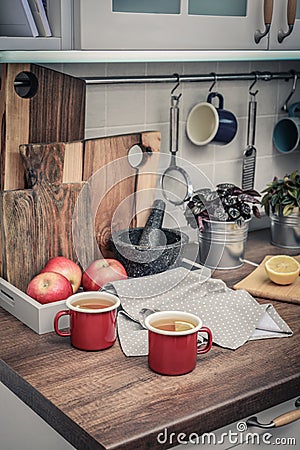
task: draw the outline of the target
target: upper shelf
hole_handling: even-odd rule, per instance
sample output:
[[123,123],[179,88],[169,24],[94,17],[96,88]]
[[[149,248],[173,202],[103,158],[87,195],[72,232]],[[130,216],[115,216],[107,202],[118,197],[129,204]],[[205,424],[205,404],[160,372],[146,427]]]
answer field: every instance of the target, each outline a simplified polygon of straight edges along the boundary
[[287,60],[300,60],[300,51],[296,50],[272,51],[271,50],[265,51],[214,51],[196,51],[192,50],[176,51],[172,50],[146,51],[116,51],[87,51],[65,50],[55,51],[50,50],[44,51],[35,50],[33,51],[0,51],[0,63],[62,63],[115,63],[122,62],[126,63],[137,62],[189,62],[232,61]]

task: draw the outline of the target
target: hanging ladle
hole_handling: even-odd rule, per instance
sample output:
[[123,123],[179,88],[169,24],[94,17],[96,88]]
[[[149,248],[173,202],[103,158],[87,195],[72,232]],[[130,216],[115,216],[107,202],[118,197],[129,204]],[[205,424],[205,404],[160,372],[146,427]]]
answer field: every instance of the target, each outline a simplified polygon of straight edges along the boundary
[[293,83],[291,91],[285,101],[284,104],[281,109],[282,111],[287,112],[288,110],[288,103],[292,96],[293,96],[296,89],[297,82],[298,76],[296,72],[292,71],[291,72],[292,76],[293,74]]
[[161,179],[161,186],[164,197],[171,203],[175,205],[181,205],[191,197],[193,192],[192,184],[188,173],[182,168],[177,165],[176,160],[176,155],[178,151],[179,115],[179,100],[182,94],[174,95],[175,90],[177,89],[180,83],[179,75],[177,74],[177,85],[172,89],[171,94],[170,121],[170,148],[171,158],[169,167],[164,172]]

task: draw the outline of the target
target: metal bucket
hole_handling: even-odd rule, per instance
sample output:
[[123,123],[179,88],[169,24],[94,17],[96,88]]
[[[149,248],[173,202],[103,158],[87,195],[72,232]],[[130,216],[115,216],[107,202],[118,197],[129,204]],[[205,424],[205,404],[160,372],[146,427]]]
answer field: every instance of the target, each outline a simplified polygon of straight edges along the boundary
[[300,249],[300,212],[295,212],[288,216],[282,216],[270,213],[271,225],[271,243],[276,246],[284,248],[296,249]]
[[209,221],[203,220],[203,230],[199,231],[199,255],[200,263],[211,269],[229,269],[241,267],[243,264],[245,249],[248,233],[249,223],[251,219],[249,219],[240,224],[233,222],[227,222]]

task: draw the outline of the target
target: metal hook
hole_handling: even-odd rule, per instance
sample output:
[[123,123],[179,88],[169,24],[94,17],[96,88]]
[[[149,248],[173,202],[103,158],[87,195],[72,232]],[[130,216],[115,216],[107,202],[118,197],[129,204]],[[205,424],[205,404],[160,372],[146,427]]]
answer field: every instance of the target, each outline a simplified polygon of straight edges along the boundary
[[285,101],[284,105],[282,106],[281,110],[287,112],[288,108],[288,106],[287,105],[290,99],[293,95],[296,89],[297,81],[298,77],[297,72],[293,71],[289,72],[292,74],[294,78],[293,79],[293,84],[292,89],[290,93]]
[[254,93],[252,90],[255,84],[257,83],[258,79],[258,74],[259,73],[255,72],[254,71],[255,79],[252,83],[249,88],[249,93],[250,95],[255,97],[257,95],[258,91],[257,89]]
[[[171,95],[173,95],[175,91],[180,85],[180,77],[178,73],[174,73],[174,75],[177,79],[176,85],[173,87],[171,91]],[[176,98],[179,99],[181,95],[181,94]]]
[[214,76],[214,80],[212,84],[209,89],[209,92],[211,92],[215,85],[217,81],[217,74],[214,72],[213,71],[210,75]]

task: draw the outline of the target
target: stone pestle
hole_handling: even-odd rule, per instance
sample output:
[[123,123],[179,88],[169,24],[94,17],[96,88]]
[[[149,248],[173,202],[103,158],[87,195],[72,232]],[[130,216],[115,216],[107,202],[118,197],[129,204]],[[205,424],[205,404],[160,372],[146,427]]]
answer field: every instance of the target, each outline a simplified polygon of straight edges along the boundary
[[167,243],[167,239],[165,233],[161,230],[164,217],[165,209],[166,205],[164,201],[160,199],[156,199],[153,203],[152,208],[146,223],[141,233],[138,245],[146,249],[153,248],[161,246],[165,246]]

